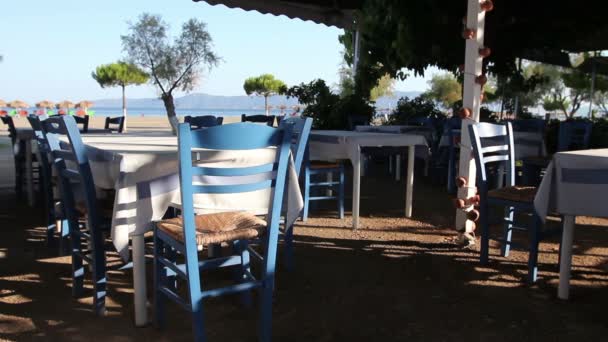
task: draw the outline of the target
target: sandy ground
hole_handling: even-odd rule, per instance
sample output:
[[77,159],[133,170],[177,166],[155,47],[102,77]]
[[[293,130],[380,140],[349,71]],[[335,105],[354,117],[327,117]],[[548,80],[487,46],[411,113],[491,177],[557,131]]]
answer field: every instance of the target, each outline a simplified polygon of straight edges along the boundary
[[[605,307],[608,299],[608,220],[578,217],[575,238],[571,299],[566,302],[556,299],[558,238],[541,243],[539,283],[531,287],[525,284],[527,252],[516,251],[508,258],[499,257],[499,244],[492,243],[490,266],[479,266],[477,248],[463,249],[452,242],[453,210],[443,185],[434,183],[435,177],[426,178],[417,173],[414,194],[414,219],[403,219],[404,183],[391,180],[384,172],[386,165],[377,165],[362,184],[362,227],[356,231],[349,229],[350,217],[340,220],[329,206],[317,208],[307,222],[299,222],[296,228],[296,268],[290,273],[279,263],[275,295],[273,333],[275,341],[465,341],[580,341],[605,339],[608,333]],[[137,328],[133,325],[132,276],[131,271],[110,271],[108,278],[108,316],[97,318],[90,311],[90,293],[79,299],[72,298],[69,258],[58,256],[57,250],[46,247],[42,233],[42,209],[29,208],[16,199],[9,187],[0,189],[0,217],[3,233],[0,242],[0,340],[29,341],[170,341],[192,340],[190,317],[176,305],[168,305],[168,321],[165,331],[159,331],[152,326]],[[205,302],[207,333],[210,341],[255,341],[257,308],[242,308],[237,297],[223,297]],[[217,286],[230,278],[230,272],[206,275],[204,286]],[[153,120],[130,120],[134,127],[155,127]],[[525,233],[515,237],[526,242]],[[548,224],[557,225],[557,217]],[[280,247],[279,260],[284,256]]]

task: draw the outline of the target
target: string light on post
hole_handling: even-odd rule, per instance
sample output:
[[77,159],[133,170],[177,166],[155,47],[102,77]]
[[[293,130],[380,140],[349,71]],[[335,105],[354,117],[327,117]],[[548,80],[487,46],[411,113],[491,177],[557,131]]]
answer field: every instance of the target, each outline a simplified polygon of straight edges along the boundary
[[488,47],[482,47],[478,49],[479,53],[479,54],[482,58],[486,58],[490,56],[491,54],[491,49]]
[[493,10],[494,6],[492,1],[490,0],[485,0],[481,2],[480,5],[481,10],[485,12],[489,12]]
[[475,79],[475,83],[480,84],[478,85],[484,86],[487,82],[487,76],[483,74],[478,76]]
[[466,119],[471,117],[471,110],[468,108],[464,107],[460,109],[458,114],[461,119]]
[[462,34],[464,39],[475,39],[476,35],[476,32],[473,30],[469,28],[465,28],[467,29],[464,29]]

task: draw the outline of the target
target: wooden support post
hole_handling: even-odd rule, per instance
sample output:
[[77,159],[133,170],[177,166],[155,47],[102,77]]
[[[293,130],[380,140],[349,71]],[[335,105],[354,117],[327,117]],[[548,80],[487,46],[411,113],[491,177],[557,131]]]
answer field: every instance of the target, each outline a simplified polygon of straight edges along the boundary
[[[476,77],[482,74],[482,65],[483,59],[479,53],[479,48],[483,47],[484,37],[485,12],[480,9],[480,4],[479,0],[468,0],[467,17],[466,26],[475,33],[473,39],[466,39],[463,103],[463,107],[471,109],[471,117],[462,120],[461,133],[461,144],[459,166],[459,175],[467,178],[467,185],[458,189],[458,198],[465,199],[474,196],[476,192],[475,187],[476,172],[474,160],[471,157],[471,143],[468,131],[468,126],[479,121],[481,101],[482,87],[476,83]],[[456,210],[456,217],[455,228],[460,234],[474,230],[474,223],[467,220],[466,212],[462,210]],[[475,241],[468,240],[470,243]]]

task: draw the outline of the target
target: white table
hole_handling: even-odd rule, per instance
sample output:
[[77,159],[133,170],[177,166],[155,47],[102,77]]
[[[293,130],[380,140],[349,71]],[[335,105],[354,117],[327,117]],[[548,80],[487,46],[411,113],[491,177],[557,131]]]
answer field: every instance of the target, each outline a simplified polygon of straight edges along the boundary
[[605,195],[608,191],[608,149],[598,149],[556,153],[553,160],[549,166],[537,192],[534,202],[535,210],[544,221],[548,213],[554,212],[563,215],[562,247],[558,293],[558,297],[562,299],[568,299],[570,274],[572,259],[573,236],[576,216],[608,217],[608,206],[605,199]]
[[[177,138],[165,132],[130,133],[118,134],[88,134],[82,136],[88,155],[95,184],[99,188],[116,190],[112,220],[111,235],[114,246],[125,261],[129,259],[129,240],[132,241],[135,322],[138,327],[147,324],[145,249],[144,233],[152,229],[154,221],[160,220],[170,205],[180,202],[177,145]],[[266,189],[247,193],[235,194],[196,195],[195,203],[197,213],[218,212],[232,210],[244,210],[257,214],[267,214],[270,190]],[[257,165],[273,161],[276,153],[275,149],[223,152],[211,151],[200,151],[197,159],[203,163],[213,163],[214,168],[226,165]],[[295,168],[291,164],[286,192],[287,210],[286,217],[287,223],[294,222],[298,217],[303,204]],[[211,184],[218,181],[216,177],[199,178],[202,183]]]
[[402,134],[367,132],[347,131],[321,131],[313,130],[310,135],[309,141],[310,159],[314,160],[333,161],[341,159],[350,159],[353,166],[353,185],[352,206],[353,228],[358,228],[359,222],[361,167],[361,147],[381,147],[385,146],[402,147],[408,147],[408,158],[406,182],[406,190],[405,217],[411,217],[412,211],[413,181],[413,176],[415,148],[416,145],[428,146],[424,136],[413,134]]

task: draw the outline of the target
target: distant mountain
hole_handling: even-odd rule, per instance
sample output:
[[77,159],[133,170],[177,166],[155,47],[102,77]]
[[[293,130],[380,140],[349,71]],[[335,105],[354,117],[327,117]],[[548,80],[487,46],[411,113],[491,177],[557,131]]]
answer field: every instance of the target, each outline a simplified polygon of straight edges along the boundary
[[[224,96],[212,95],[201,93],[193,93],[175,99],[175,105],[178,110],[198,109],[264,109],[264,98],[255,96]],[[412,91],[404,92],[396,91],[392,97],[381,97],[376,102],[376,107],[380,109],[390,108],[394,108],[398,100],[402,97],[407,96],[411,98],[417,96],[422,92]],[[152,108],[163,109],[163,104],[160,99],[152,98],[142,98],[140,99],[127,99],[127,105],[132,108]],[[284,105],[288,107],[298,105],[298,101],[294,98],[289,98],[277,95],[269,98],[269,103],[274,106]],[[96,107],[109,108],[117,108],[122,106],[122,99],[100,99],[93,101]]]

